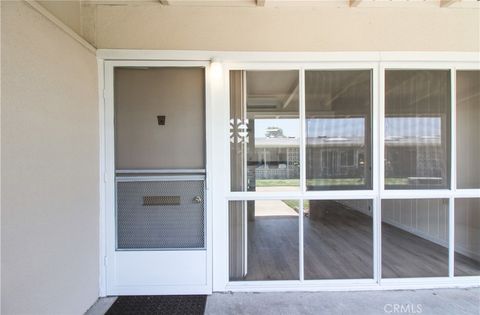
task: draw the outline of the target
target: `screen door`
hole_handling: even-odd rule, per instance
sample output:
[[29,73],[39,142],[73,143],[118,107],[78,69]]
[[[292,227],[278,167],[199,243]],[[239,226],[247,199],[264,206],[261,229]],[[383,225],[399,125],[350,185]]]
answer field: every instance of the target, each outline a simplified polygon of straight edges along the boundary
[[205,179],[205,67],[114,67],[113,72],[114,91],[113,115],[115,174],[113,221],[109,259],[107,265],[107,289],[109,294],[183,294],[208,293],[207,266]]

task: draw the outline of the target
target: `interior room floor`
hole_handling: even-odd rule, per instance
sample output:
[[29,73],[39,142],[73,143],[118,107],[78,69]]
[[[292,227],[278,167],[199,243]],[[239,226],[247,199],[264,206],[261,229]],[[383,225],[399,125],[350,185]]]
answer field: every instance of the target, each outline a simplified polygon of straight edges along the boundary
[[[319,219],[314,220],[304,215],[304,264],[305,279],[349,279],[373,277],[373,246],[372,217],[340,205],[334,209],[329,210]],[[250,221],[248,231],[248,273],[244,280],[299,280],[299,261],[298,257],[299,227],[298,216],[264,217],[256,217],[255,221]],[[382,232],[383,278],[410,277],[437,277],[448,276],[448,250],[444,247],[388,224],[382,223]],[[480,273],[480,263],[456,253],[455,268],[455,275],[474,275]]]

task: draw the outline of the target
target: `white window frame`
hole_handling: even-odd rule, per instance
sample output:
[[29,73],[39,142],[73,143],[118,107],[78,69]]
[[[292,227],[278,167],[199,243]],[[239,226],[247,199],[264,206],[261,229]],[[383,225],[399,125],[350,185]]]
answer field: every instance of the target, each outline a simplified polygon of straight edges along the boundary
[[[160,61],[197,61],[208,62],[214,59],[220,62],[222,67],[222,77],[213,79],[208,74],[206,84],[211,103],[206,123],[207,133],[207,165],[211,165],[207,171],[211,212],[210,223],[212,232],[208,241],[211,245],[211,276],[213,291],[294,291],[361,290],[406,289],[479,286],[480,276],[454,277],[454,199],[459,198],[480,198],[480,189],[456,189],[456,70],[480,70],[480,55],[476,53],[451,52],[241,52],[203,51],[158,51],[102,49],[97,51],[99,80],[100,152],[100,295],[105,296],[106,219],[105,214],[108,207],[108,189],[111,170],[107,169],[109,158],[105,145],[105,137],[110,127],[105,125],[105,100],[111,87],[105,85],[104,63],[108,61],[122,64],[126,63],[143,66]],[[228,79],[230,69],[245,70],[299,70],[301,135],[300,160],[305,162],[304,89],[304,70],[327,70],[372,69],[372,189],[355,191],[305,191],[304,180],[300,191],[287,193],[245,192],[230,192],[229,90]],[[341,200],[352,199],[371,199],[373,204],[374,278],[370,279],[268,281],[228,282],[228,200],[266,200],[270,199],[298,199],[303,207],[303,199]],[[434,190],[385,190],[383,177],[384,137],[384,70],[393,68],[405,69],[451,69],[451,164],[450,189]],[[438,278],[411,278],[381,279],[381,199],[399,199],[449,198],[449,276]],[[301,163],[301,177],[305,179],[305,163]],[[300,234],[300,248],[303,253],[303,240]],[[304,260],[300,260],[301,270]],[[302,226],[301,217],[298,222]]]

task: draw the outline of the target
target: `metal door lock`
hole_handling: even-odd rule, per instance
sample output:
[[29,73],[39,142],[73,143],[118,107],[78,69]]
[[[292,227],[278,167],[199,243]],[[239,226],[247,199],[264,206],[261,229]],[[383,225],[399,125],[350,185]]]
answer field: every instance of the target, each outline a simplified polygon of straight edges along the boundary
[[197,203],[201,203],[203,200],[204,199],[200,196],[195,196],[193,199],[194,202]]

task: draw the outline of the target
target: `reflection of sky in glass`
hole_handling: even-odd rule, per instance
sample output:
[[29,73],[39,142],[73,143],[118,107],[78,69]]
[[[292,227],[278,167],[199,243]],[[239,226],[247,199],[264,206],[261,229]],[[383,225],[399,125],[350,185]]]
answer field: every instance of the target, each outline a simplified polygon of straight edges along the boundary
[[[317,118],[307,119],[307,137],[315,138],[324,137],[328,138],[337,137],[349,138],[356,137],[363,137],[365,130],[365,119],[362,117],[355,117],[351,118]],[[441,137],[441,117],[386,117],[385,122],[385,137]],[[299,138],[300,131],[299,124],[299,119],[255,119],[255,138],[265,138],[266,130],[270,127],[276,127],[282,129],[285,137],[290,137]]]
[[255,138],[265,138],[266,129],[270,127],[275,127],[279,128],[283,130],[283,135],[286,137],[290,137],[299,138],[300,130],[299,123],[299,119],[255,119]]
[[360,117],[356,117],[354,118],[316,118],[307,120],[307,136],[313,138],[324,137],[328,138],[337,137],[347,138],[358,137],[363,137],[364,135],[365,125],[364,118]]
[[388,137],[441,137],[441,117],[386,117],[385,122],[385,136]]

